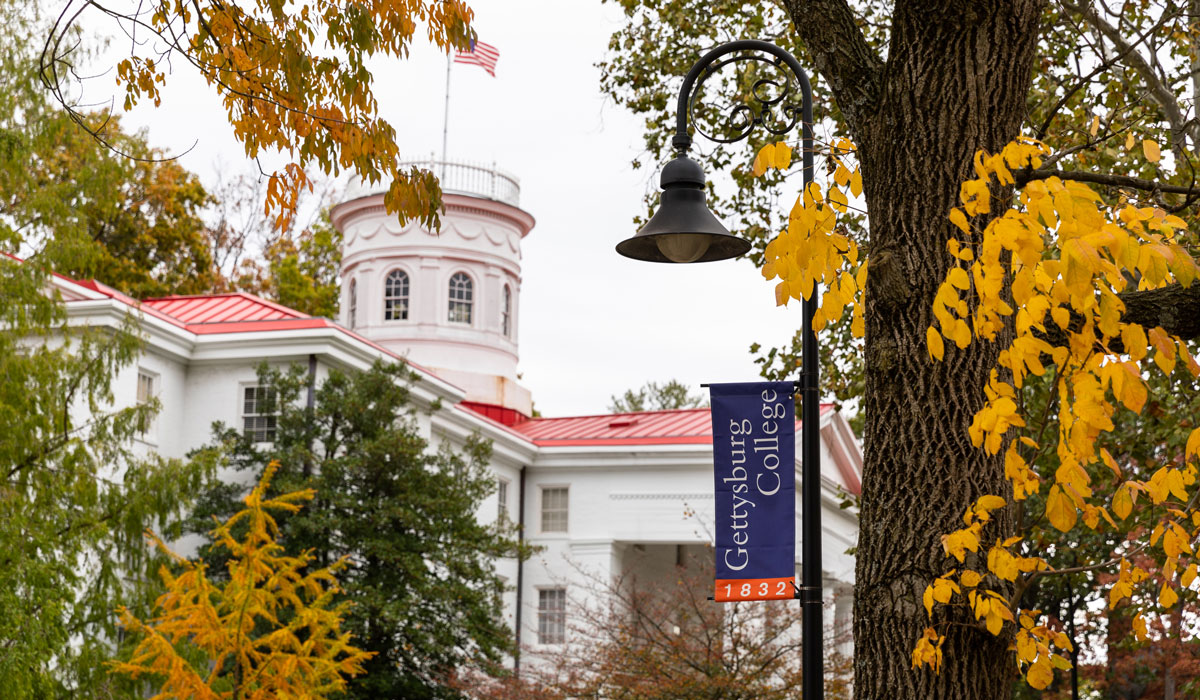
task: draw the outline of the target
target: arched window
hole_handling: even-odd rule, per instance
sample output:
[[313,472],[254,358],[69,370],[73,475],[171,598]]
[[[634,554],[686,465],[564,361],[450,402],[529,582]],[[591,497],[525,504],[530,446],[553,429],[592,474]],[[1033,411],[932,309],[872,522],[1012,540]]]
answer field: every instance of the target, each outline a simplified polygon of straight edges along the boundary
[[355,329],[356,325],[357,311],[357,282],[353,278],[350,283],[349,292],[348,325],[351,330]]
[[407,320],[409,311],[409,277],[403,270],[392,270],[385,279],[385,293],[384,297],[385,315],[385,320],[389,321],[398,320]]
[[511,333],[512,296],[510,287],[506,284],[503,288],[501,316],[501,320],[502,332],[505,337],[509,337]]
[[466,273],[458,272],[451,277],[449,285],[449,298],[448,317],[450,322],[455,323],[471,324],[472,320],[473,285],[471,278]]

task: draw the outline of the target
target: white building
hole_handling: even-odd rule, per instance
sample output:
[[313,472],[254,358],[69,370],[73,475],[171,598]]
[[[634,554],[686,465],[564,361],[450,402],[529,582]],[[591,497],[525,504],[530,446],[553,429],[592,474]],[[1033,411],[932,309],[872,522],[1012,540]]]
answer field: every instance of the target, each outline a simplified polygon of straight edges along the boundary
[[[274,421],[257,410],[257,366],[262,362],[306,365],[319,381],[331,368],[365,369],[377,359],[408,358],[418,377],[410,394],[418,409],[419,427],[432,444],[460,444],[474,432],[492,440],[497,492],[481,511],[480,518],[508,517],[523,524],[524,537],[543,550],[525,563],[497,561],[498,572],[511,584],[505,611],[529,651],[562,641],[564,601],[596,587],[585,579],[614,576],[637,563],[640,578],[670,577],[675,563],[709,545],[713,510],[711,425],[707,409],[559,418],[530,418],[531,396],[517,378],[521,244],[535,219],[518,207],[519,187],[515,178],[490,169],[448,164],[440,174],[446,194],[442,233],[434,235],[414,223],[401,228],[384,210],[382,194],[356,189],[332,213],[334,224],[345,233],[341,323],[308,316],[244,293],[135,301],[97,282],[55,278],[72,322],[117,327],[132,309],[139,313],[146,340],[143,354],[113,384],[118,405],[129,405],[150,394],[159,398],[163,408],[144,438],[147,448],[175,458],[210,440],[210,426],[217,420],[269,438]],[[854,566],[848,551],[857,541],[857,521],[852,511],[839,508],[845,492],[858,493],[862,454],[843,417],[826,405],[821,413],[824,562],[828,625],[849,629]]]

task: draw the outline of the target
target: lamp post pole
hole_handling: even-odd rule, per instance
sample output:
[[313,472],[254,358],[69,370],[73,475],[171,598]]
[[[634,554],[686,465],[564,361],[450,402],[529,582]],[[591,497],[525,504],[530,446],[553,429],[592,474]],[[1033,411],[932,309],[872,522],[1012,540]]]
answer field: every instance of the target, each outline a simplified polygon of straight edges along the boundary
[[[812,95],[809,77],[794,56],[774,44],[757,40],[738,40],[718,46],[701,57],[686,75],[678,98],[675,135],[671,141],[677,157],[662,170],[661,183],[664,191],[659,210],[636,235],[618,245],[616,250],[627,257],[656,262],[701,262],[735,257],[748,251],[751,244],[729,233],[704,204],[704,180],[702,168],[686,156],[693,141],[688,132],[688,120],[693,114],[697,92],[705,80],[725,65],[750,61],[788,68],[799,85],[801,101],[799,108],[790,100],[790,79],[781,83],[766,79],[756,81],[751,91],[758,107],[740,103],[728,113],[726,126],[734,133],[714,135],[712,139],[729,144],[748,138],[757,126],[779,136],[789,132],[799,120],[802,131],[803,184],[805,191],[814,178]],[[798,591],[802,606],[802,691],[804,700],[818,700],[823,697],[823,623],[819,428],[819,393],[818,346],[812,322],[820,298],[815,282],[811,295],[803,303],[801,394],[802,400],[801,586]]]

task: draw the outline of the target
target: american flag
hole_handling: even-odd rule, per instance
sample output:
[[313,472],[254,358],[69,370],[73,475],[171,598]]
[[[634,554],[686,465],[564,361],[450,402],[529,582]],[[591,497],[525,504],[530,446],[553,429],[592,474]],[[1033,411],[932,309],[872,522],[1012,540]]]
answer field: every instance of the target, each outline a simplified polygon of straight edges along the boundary
[[453,62],[460,63],[478,65],[488,72],[491,76],[495,77],[495,67],[499,57],[499,51],[493,46],[484,42],[472,40],[470,52],[457,52]]

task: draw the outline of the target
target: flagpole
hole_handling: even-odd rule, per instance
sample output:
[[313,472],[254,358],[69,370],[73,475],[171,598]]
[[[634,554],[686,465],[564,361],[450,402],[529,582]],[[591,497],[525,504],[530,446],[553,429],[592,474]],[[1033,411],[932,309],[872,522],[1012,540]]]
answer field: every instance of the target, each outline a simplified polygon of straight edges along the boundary
[[450,53],[448,50],[446,54],[447,61],[445,95],[444,120],[443,135],[441,172],[439,177],[444,179],[445,173],[445,164],[447,155],[448,125],[449,93],[452,61]]

